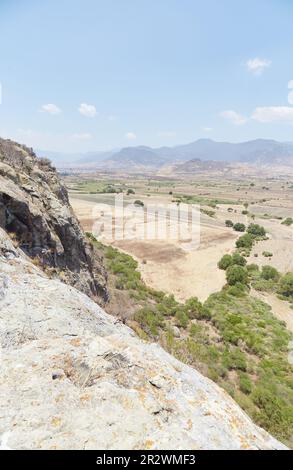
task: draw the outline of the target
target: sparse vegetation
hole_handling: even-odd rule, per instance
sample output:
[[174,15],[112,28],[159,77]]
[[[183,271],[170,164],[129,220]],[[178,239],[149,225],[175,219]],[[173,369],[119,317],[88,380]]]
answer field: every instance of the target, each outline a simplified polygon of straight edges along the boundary
[[293,223],[293,218],[291,217],[289,217],[285,219],[284,220],[282,223],[282,225],[291,226]]
[[[291,445],[293,419],[291,411],[293,393],[291,380],[292,368],[287,359],[287,348],[292,335],[279,320],[274,317],[269,306],[249,295],[248,282],[258,281],[277,284],[280,295],[293,296],[293,275],[282,276],[283,282],[277,280],[277,273],[271,267],[260,270],[255,264],[243,266],[236,263],[244,263],[238,253],[225,259],[228,265],[226,269],[228,284],[221,292],[211,295],[205,303],[201,304],[196,298],[192,298],[183,304],[176,301],[173,297],[149,288],[144,284],[137,270],[137,263],[129,256],[115,249],[104,246],[90,236],[92,241],[103,255],[109,272],[130,298],[135,298],[136,310],[129,316],[129,323],[143,339],[158,340],[171,353],[184,362],[196,368],[223,387],[256,422],[277,437]],[[180,334],[175,336],[174,327],[179,328]]]
[[241,223],[235,223],[233,227],[235,231],[240,232],[245,232],[246,229],[245,224]]

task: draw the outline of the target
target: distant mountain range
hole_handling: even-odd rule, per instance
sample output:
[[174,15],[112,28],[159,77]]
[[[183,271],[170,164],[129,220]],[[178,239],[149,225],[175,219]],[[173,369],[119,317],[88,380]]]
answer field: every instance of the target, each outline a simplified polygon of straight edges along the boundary
[[[210,139],[200,139],[189,144],[170,147],[153,148],[145,146],[129,147],[119,150],[115,150],[107,152],[92,152],[81,154],[64,155],[56,152],[48,152],[40,151],[39,154],[51,158],[54,164],[58,167],[70,166],[103,169],[110,171],[134,171],[153,170],[161,168],[167,165],[172,165],[190,161],[214,162],[237,163],[243,163],[256,165],[275,166],[293,166],[293,142],[280,142],[273,140],[259,139],[241,143],[217,142]],[[193,162],[192,168],[196,168]]]

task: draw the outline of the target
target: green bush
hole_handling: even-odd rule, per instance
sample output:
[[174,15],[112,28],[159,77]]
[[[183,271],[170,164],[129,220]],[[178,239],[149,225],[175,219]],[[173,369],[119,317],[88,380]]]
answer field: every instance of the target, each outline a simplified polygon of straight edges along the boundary
[[233,227],[235,231],[240,232],[245,232],[246,226],[242,223],[235,223]]
[[238,253],[234,253],[232,256],[232,265],[246,266],[245,265],[247,264],[247,260],[242,256]]
[[134,205],[138,207],[144,207],[144,203],[140,200],[135,200]]
[[218,265],[219,269],[224,270],[225,270],[230,266],[232,265],[232,256],[228,254],[225,254],[218,263]]
[[280,277],[280,275],[276,268],[273,267],[268,265],[266,265],[262,267],[261,274],[260,273],[261,278],[265,279],[266,280],[273,280],[277,281]]
[[256,280],[252,282],[252,287],[256,290],[262,292],[273,292],[276,285],[275,281],[271,280],[260,279],[256,279]]
[[226,220],[225,223],[226,227],[228,227],[232,228],[234,225],[232,221],[230,220]]
[[187,314],[184,309],[185,308],[181,308],[177,310],[175,315],[177,327],[178,326],[182,328],[187,328],[189,322],[189,318]]
[[273,256],[273,253],[272,253],[268,251],[263,251],[262,255],[265,257],[270,258]]
[[279,284],[278,293],[287,298],[293,298],[293,274],[291,271],[283,276],[282,277]]
[[282,225],[291,226],[293,223],[293,218],[291,217],[289,217],[285,219],[282,223]]
[[266,236],[266,232],[265,228],[261,226],[258,224],[250,224],[247,229],[247,233],[252,235],[254,237],[264,237]]
[[159,336],[159,328],[164,328],[165,326],[163,315],[162,315],[147,307],[141,309],[135,313],[134,318],[140,325],[145,332],[153,336]]
[[240,237],[236,242],[236,247],[239,248],[247,248],[251,249],[253,245],[253,239],[252,235],[247,233]]
[[195,297],[191,297],[193,298],[188,299],[185,304],[185,309],[187,314],[190,319],[200,319],[204,317],[205,317],[205,310],[203,306],[199,300]]
[[127,191],[127,195],[134,195],[135,193],[136,192],[132,189],[130,187]]
[[246,373],[242,372],[240,372],[239,375],[239,387],[242,392],[246,394],[250,394],[252,391],[252,383],[249,377]]
[[227,282],[230,286],[234,286],[238,283],[243,284],[247,284],[248,282],[248,276],[247,271],[244,267],[236,265],[232,265],[227,269],[226,274]]
[[246,268],[249,273],[258,273],[259,271],[259,266],[256,264],[253,263],[248,265],[247,264]]

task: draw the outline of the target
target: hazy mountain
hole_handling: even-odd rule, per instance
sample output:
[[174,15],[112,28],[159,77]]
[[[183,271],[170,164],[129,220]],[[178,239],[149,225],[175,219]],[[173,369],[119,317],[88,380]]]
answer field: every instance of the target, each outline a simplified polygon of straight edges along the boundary
[[215,161],[240,162],[268,164],[273,164],[277,163],[284,164],[293,164],[293,147],[292,143],[283,143],[272,140],[259,139],[242,143],[215,142],[209,139],[201,139],[190,144],[177,146],[172,148],[165,147],[157,150],[158,154],[169,159],[186,160],[200,159],[204,161],[210,160]]
[[191,161],[190,170],[207,169],[206,165],[203,169],[198,162],[210,162],[211,169],[221,169],[215,167],[215,162],[225,162],[225,164],[241,162],[240,163],[256,164],[272,166],[293,166],[293,143],[283,143],[272,140],[259,139],[242,143],[216,142],[209,139],[201,139],[189,144],[172,147],[162,147],[157,149],[143,146],[124,148],[99,164],[100,167],[108,169],[134,171],[144,168],[149,169],[153,166],[153,169],[160,168],[165,165]]
[[131,147],[125,148],[116,153],[115,153],[104,162],[103,161],[103,166],[114,167],[117,169],[121,168],[121,169],[137,167],[151,167],[158,168],[167,162],[168,162],[168,158],[159,155],[156,150],[149,147],[143,146],[137,147]]
[[192,143],[170,147],[151,148],[146,146],[128,147],[118,150],[68,154],[45,151],[38,151],[38,155],[50,158],[57,167],[71,166],[78,167],[99,168],[109,170],[119,170],[134,171],[153,168],[154,169],[159,168],[167,164],[171,164],[195,160],[219,162],[239,162],[252,164],[289,166],[293,166],[293,142],[279,142],[272,140],[261,139],[240,143],[218,142],[208,139],[200,139]]

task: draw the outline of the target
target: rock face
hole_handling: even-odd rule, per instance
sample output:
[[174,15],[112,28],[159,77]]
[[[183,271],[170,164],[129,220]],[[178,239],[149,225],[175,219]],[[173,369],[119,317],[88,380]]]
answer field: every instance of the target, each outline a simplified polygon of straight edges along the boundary
[[69,204],[67,192],[60,180],[55,170],[47,159],[38,159],[31,149],[7,140],[0,139],[0,227],[5,229],[24,252],[45,268],[61,276],[64,281],[75,286],[83,292],[96,298],[101,302],[107,300],[106,275],[102,265],[102,261],[94,258],[90,245],[86,243],[85,238]]
[[0,369],[0,447],[15,449],[284,449],[283,445],[255,425],[223,390],[193,369],[184,365],[161,349],[158,345],[145,343],[138,339],[130,329],[105,313],[99,306],[78,290],[59,281],[50,279],[24,255],[22,250],[16,249],[4,231],[0,229],[0,332],[1,346]]

